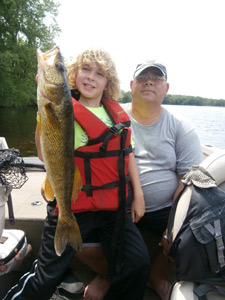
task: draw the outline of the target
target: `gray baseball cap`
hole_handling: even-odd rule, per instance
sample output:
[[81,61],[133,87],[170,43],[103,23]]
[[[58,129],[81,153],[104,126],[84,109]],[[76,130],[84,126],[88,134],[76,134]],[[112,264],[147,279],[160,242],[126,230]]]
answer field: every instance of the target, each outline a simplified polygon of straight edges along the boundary
[[167,78],[167,72],[166,68],[163,64],[156,62],[158,61],[152,60],[150,61],[145,61],[144,63],[138,64],[134,73],[133,78],[135,78],[146,69],[149,68],[156,68],[160,70],[163,75]]

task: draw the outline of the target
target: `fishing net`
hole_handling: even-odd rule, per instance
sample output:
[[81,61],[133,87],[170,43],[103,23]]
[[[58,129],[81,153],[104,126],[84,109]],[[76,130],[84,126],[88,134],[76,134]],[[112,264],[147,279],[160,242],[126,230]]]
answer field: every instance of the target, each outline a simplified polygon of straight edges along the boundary
[[4,150],[0,150],[0,183],[3,185],[10,187],[14,189],[18,189],[22,187],[24,183],[29,179],[26,175],[25,165],[23,159],[19,150],[15,149],[2,149]]

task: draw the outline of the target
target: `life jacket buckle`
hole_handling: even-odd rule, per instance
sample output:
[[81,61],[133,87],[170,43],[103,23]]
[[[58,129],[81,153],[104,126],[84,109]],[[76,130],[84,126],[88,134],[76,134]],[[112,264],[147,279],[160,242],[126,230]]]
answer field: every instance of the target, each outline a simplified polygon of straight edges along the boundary
[[119,123],[114,125],[110,128],[110,133],[111,131],[114,135],[115,134],[124,127],[124,124],[120,122]]
[[110,132],[113,134],[116,134],[118,132],[118,128],[117,130],[116,125],[115,125],[110,128]]

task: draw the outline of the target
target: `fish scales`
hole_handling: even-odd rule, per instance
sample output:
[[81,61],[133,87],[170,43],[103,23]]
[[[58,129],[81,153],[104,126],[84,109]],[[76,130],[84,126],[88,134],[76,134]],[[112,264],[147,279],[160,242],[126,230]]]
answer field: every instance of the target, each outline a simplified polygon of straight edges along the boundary
[[77,222],[71,210],[71,199],[76,197],[81,187],[81,179],[78,171],[74,177],[75,170],[74,151],[74,120],[72,102],[70,91],[67,81],[65,69],[61,55],[58,47],[56,47],[44,53],[39,50],[37,51],[38,65],[38,86],[37,90],[39,121],[41,148],[47,175],[45,195],[55,195],[57,201],[59,213],[54,244],[57,255],[61,255],[68,243],[76,250],[81,250],[82,246],[82,240]]

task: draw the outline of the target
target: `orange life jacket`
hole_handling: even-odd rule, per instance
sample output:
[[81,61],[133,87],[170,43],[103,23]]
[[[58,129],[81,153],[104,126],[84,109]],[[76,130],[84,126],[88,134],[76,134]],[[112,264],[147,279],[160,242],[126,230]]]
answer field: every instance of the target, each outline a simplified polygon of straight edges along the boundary
[[72,204],[72,211],[77,213],[87,211],[113,210],[117,210],[119,206],[125,207],[125,201],[127,197],[128,189],[128,175],[129,153],[133,151],[130,144],[131,138],[130,121],[127,114],[115,100],[102,99],[103,105],[115,124],[110,128],[91,112],[72,97],[73,102],[74,116],[75,119],[87,134],[89,140],[87,145],[77,148],[74,153],[75,157],[75,162],[80,171],[83,185],[82,189],[79,193],[77,199]]

